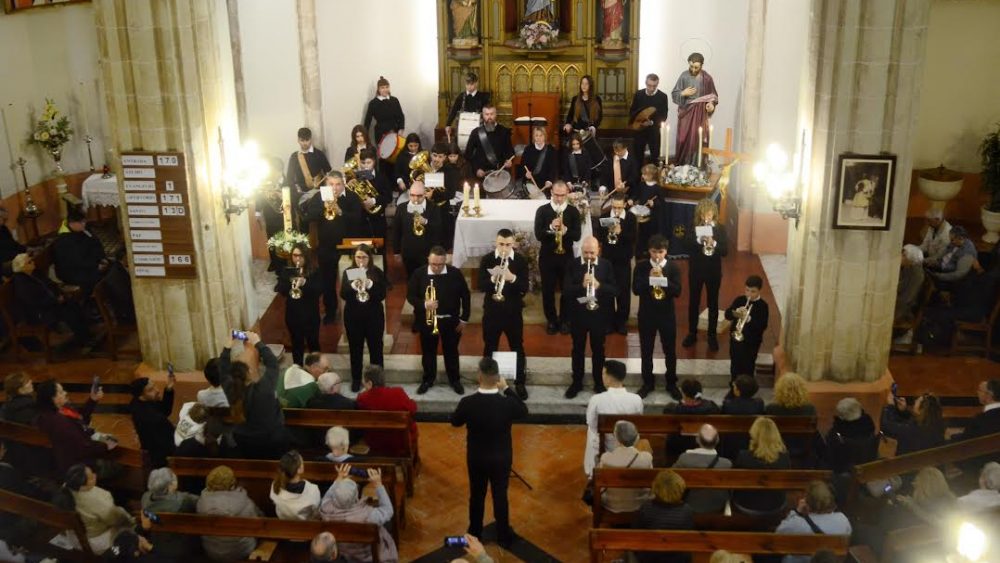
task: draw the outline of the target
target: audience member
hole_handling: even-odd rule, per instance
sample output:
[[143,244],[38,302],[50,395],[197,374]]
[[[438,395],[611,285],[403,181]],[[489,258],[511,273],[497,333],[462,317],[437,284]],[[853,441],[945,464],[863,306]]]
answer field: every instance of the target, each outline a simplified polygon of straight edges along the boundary
[[203,404],[196,402],[183,403],[178,415],[178,422],[174,432],[174,446],[180,446],[185,440],[194,439],[203,445],[205,442],[205,430],[209,417],[208,409]]
[[494,563],[494,560],[486,552],[484,547],[477,537],[465,533],[464,537],[468,545],[465,549],[466,553],[466,557],[454,559],[449,563]]
[[136,378],[130,385],[133,398],[129,406],[134,427],[142,448],[149,452],[151,467],[157,468],[166,466],[168,456],[172,455],[175,447],[174,438],[174,427],[169,418],[173,408],[175,377],[170,372],[164,391],[161,393],[155,384],[147,377]]
[[[386,386],[384,369],[380,366],[376,365],[369,365],[365,370],[363,376],[364,391],[357,396],[357,408],[364,410],[387,411],[406,411],[411,413],[410,434],[410,451],[416,451],[416,447],[418,436],[416,421],[413,417],[417,411],[417,404],[407,396],[406,392],[400,387],[390,387]],[[384,456],[397,457],[406,455],[407,449],[406,445],[396,432],[368,430],[365,434],[365,439],[373,454]]]
[[721,409],[721,414],[738,415],[758,415],[764,413],[765,406],[762,399],[755,396],[759,388],[754,376],[744,374],[736,377],[734,381],[730,384],[731,392],[724,400]]
[[716,550],[709,559],[709,563],[753,563],[751,558],[747,555],[743,554],[735,554],[725,550]]
[[[894,324],[911,321],[920,298],[925,278],[923,263],[923,253],[920,248],[914,245],[909,244],[902,247],[900,267],[894,316]],[[912,328],[908,335],[912,338]]]
[[[372,506],[363,498],[359,497],[359,489],[357,483],[350,478],[350,464],[344,464],[337,467],[338,476],[324,496],[320,506],[320,515],[323,521],[334,521],[371,523],[379,525],[380,542],[379,547],[379,560],[388,563],[397,562],[399,558],[395,542],[384,526],[391,521],[394,512],[391,501],[381,479],[381,471],[377,469],[367,469],[369,481],[374,487],[377,497],[377,506]],[[362,563],[370,563],[373,559],[370,547],[366,544],[343,543],[338,547],[348,561]]]
[[14,372],[4,377],[4,390],[6,399],[0,411],[0,419],[10,422],[26,425],[32,425],[38,413],[32,380],[25,372]]
[[90,418],[98,401],[103,397],[103,391],[99,388],[93,391],[83,408],[77,411],[68,404],[68,397],[62,386],[54,380],[39,383],[36,390],[37,405],[39,413],[36,419],[36,424],[49,438],[51,443],[60,445],[53,449],[57,470],[61,472],[67,471],[76,464],[97,464],[97,470],[102,479],[111,474],[111,463],[102,463],[110,450],[117,446],[117,441],[109,436],[100,436],[98,440],[93,439],[94,430],[89,427]]
[[[675,471],[663,470],[658,473],[652,484],[653,498],[642,505],[636,513],[632,527],[636,529],[667,530],[694,530],[694,510],[684,502],[686,483]],[[683,553],[638,552],[634,554],[639,563],[681,563],[690,561],[690,555]]]
[[53,260],[56,275],[63,283],[80,287],[83,295],[89,297],[92,293],[94,287],[106,271],[110,263],[99,240],[86,229],[86,214],[77,207],[71,207],[67,212],[66,223],[69,231],[58,235],[52,246]]
[[333,534],[329,532],[322,532],[314,537],[310,546],[310,558],[309,563],[347,563],[343,558],[339,556],[338,548],[336,540]]
[[927,228],[921,243],[920,248],[925,258],[925,263],[933,263],[939,261],[947,250],[950,243],[950,234],[952,227],[949,222],[943,218],[943,210],[935,208],[931,208],[926,212],[927,224]]
[[90,332],[84,312],[77,299],[73,299],[43,273],[36,273],[34,259],[27,254],[20,254],[12,260],[14,304],[13,314],[16,319],[31,325],[43,325],[55,329],[60,322],[64,323],[72,330],[73,338],[66,346],[91,348],[94,343],[91,339]]
[[279,463],[277,475],[271,486],[270,497],[275,506],[275,513],[279,519],[288,520],[309,520],[317,518],[321,497],[319,489],[316,485],[306,480],[302,476],[304,472],[304,461],[300,454],[293,450],[283,455]]
[[977,391],[978,400],[983,406],[983,411],[970,420],[962,432],[951,438],[955,440],[963,440],[987,435],[1000,432],[1000,379],[992,379],[980,382]]
[[[695,378],[686,378],[680,383],[680,388],[682,397],[680,401],[668,403],[663,410],[664,414],[693,415],[711,415],[720,413],[719,406],[714,402],[702,397],[703,385]],[[686,450],[696,447],[696,441],[694,437],[687,435],[675,435],[669,437],[666,442],[666,454],[669,460],[675,458]]]
[[322,353],[311,353],[304,356],[303,367],[294,364],[288,367],[278,380],[277,389],[279,399],[286,408],[304,408],[311,399],[316,396],[319,391],[315,380],[323,374],[329,371],[329,365]]
[[[751,426],[749,433],[750,437],[749,449],[740,451],[733,465],[736,469],[788,469],[792,466],[788,453],[779,431],[773,420],[763,417],[758,417]],[[766,515],[782,511],[785,505],[786,491],[750,490],[734,490],[732,498],[733,508],[749,515]]]
[[880,436],[876,433],[873,421],[869,415],[865,413],[860,402],[852,397],[845,397],[837,403],[832,426],[825,438],[824,462],[836,473],[848,473],[853,466],[873,461],[877,458]]
[[[589,478],[596,463],[599,450],[598,420],[600,415],[643,414],[643,399],[636,394],[629,392],[624,386],[624,380],[626,376],[626,368],[623,362],[613,360],[609,360],[604,363],[602,375],[603,384],[607,390],[603,392],[594,394],[589,400],[586,412],[587,434],[587,440],[584,455],[583,465],[585,473]],[[613,436],[608,435],[604,437],[606,451],[614,448],[615,444]]]
[[107,561],[116,561],[154,563],[167,563],[178,560],[176,558],[162,553],[159,544],[155,546],[145,537],[131,530],[123,530],[117,534],[110,549],[105,553]]
[[84,525],[88,542],[93,552],[99,555],[104,553],[110,546],[114,537],[122,530],[131,529],[135,523],[128,511],[116,505],[110,492],[97,486],[97,476],[90,468],[83,464],[75,464],[68,469],[63,485],[53,502],[59,509],[76,511]]
[[913,481],[912,496],[900,495],[896,496],[868,521],[875,523],[868,525],[858,525],[857,542],[869,545],[877,556],[881,556],[885,537],[890,532],[894,530],[928,524],[936,528],[941,521],[952,516],[956,508],[956,500],[942,472],[935,467],[925,467],[919,471]]
[[198,391],[196,396],[197,402],[207,407],[229,407],[229,402],[221,383],[219,367],[219,360],[216,358],[211,358],[206,364],[203,371],[205,379],[209,383],[209,387]]
[[[653,458],[650,452],[637,450],[636,445],[640,436],[634,423],[627,421],[621,420],[616,422],[613,435],[616,442],[616,448],[601,454],[598,468],[629,468],[644,469],[653,467]],[[649,489],[627,488],[608,488],[602,492],[601,502],[608,511],[618,513],[636,511],[649,497]]]
[[346,428],[339,426],[334,426],[327,430],[325,439],[325,443],[330,451],[321,458],[324,461],[328,461],[338,463],[344,463],[355,458],[355,456],[349,453],[350,445],[350,436],[349,432]]
[[979,488],[957,499],[959,508],[967,512],[978,512],[995,509],[1000,506],[1000,463],[994,462],[988,462],[982,468],[979,478]]
[[[257,333],[247,332],[247,343],[256,350],[265,367],[263,375],[254,381],[250,367],[245,361],[231,361],[231,349],[225,349],[220,361],[220,378],[230,400],[232,416],[241,421],[233,430],[233,436],[242,455],[254,459],[276,459],[289,449],[290,439],[284,424],[282,406],[276,395],[276,384],[278,377],[278,362],[272,351],[262,343]],[[232,346],[242,346],[242,341],[234,340]]]
[[[792,510],[778,526],[774,533],[783,534],[806,534],[839,535],[849,536],[852,530],[851,525],[846,516],[841,512],[836,511],[836,505],[833,493],[828,485],[821,481],[813,481],[808,484],[805,497],[800,500],[796,509]],[[783,563],[809,563],[810,557],[802,555],[788,555],[783,558]]]
[[8,217],[8,211],[5,206],[0,205],[0,265],[9,262],[17,255],[26,252],[26,247],[18,242],[14,237],[10,229],[6,224]]
[[765,407],[765,414],[773,416],[816,416],[815,406],[810,403],[808,391],[804,379],[796,373],[787,372],[776,381],[774,389],[774,401]]
[[353,410],[357,408],[355,401],[341,394],[341,386],[342,382],[340,376],[334,372],[326,372],[318,377],[317,382],[319,393],[311,398],[306,405],[307,408],[314,409],[343,410]]
[[[0,490],[6,491],[40,500],[49,500],[49,496],[42,490],[27,480],[25,472],[8,462],[8,453],[7,444],[0,439]],[[37,524],[24,515],[0,511],[0,528],[3,538],[15,545],[23,540],[28,539],[37,531]],[[0,561],[6,561],[2,556],[2,551],[0,551]],[[37,468],[28,465],[28,470]]]
[[[198,514],[221,516],[250,517],[260,517],[264,514],[249,497],[244,489],[238,485],[232,469],[223,465],[213,469],[206,478],[206,487],[198,499],[196,509]],[[245,560],[257,547],[257,539],[252,537],[229,537],[204,535],[202,539],[202,547],[209,557],[217,561]]]
[[950,243],[941,257],[937,259],[931,259],[925,263],[928,274],[934,282],[937,288],[941,290],[951,290],[956,288],[958,283],[965,279],[972,270],[977,258],[977,251],[965,228],[961,226],[953,226],[949,232]]
[[[176,513],[196,513],[199,496],[178,490],[178,479],[171,469],[163,467],[151,471],[148,478],[148,489],[143,495],[141,501],[142,509],[154,514],[161,512]],[[157,554],[180,559],[197,551],[198,537],[194,536],[156,532],[154,527],[151,531],[151,539],[156,548]]]
[[880,427],[883,434],[897,441],[896,455],[900,455],[943,445],[945,429],[940,401],[934,394],[924,394],[917,398],[911,408],[904,397],[889,396],[890,404],[884,407],[880,422]]
[[[731,460],[720,456],[717,450],[720,439],[717,429],[709,424],[703,424],[696,437],[697,448],[687,450],[680,455],[672,467],[679,468],[729,469],[733,466]],[[686,501],[695,513],[723,513],[729,500],[729,491],[722,489],[690,489],[687,493]]]

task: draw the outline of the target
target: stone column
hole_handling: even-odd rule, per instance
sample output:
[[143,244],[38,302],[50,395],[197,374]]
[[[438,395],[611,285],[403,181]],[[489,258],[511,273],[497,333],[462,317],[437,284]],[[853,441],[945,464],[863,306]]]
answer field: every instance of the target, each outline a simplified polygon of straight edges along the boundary
[[303,100],[305,112],[305,123],[312,131],[314,145],[318,147],[328,147],[324,142],[322,112],[321,82],[320,78],[317,31],[317,18],[315,0],[297,0],[298,32]]
[[[250,261],[248,253],[239,250],[248,237],[246,214],[228,224],[222,211],[219,130],[231,145],[238,141],[225,0],[175,0],[171,2],[134,2],[122,0],[96,0],[95,7],[101,67],[114,150],[183,151],[186,158],[197,275],[193,280],[133,279],[133,287],[143,361],[158,368],[171,360],[179,371],[196,369],[215,354],[231,328],[245,327]],[[123,226],[126,241],[130,240],[127,220]]]
[[[782,344],[788,367],[809,380],[872,382],[885,374],[888,360],[900,250],[904,232],[912,162],[912,140],[916,130],[930,0],[881,0],[873,3],[854,0],[813,0],[807,74],[803,78],[799,124],[806,132],[806,163],[803,214],[799,227],[789,226],[789,298],[783,323]],[[889,231],[833,230],[837,197],[838,155],[845,152],[876,154],[883,151],[897,155]]]

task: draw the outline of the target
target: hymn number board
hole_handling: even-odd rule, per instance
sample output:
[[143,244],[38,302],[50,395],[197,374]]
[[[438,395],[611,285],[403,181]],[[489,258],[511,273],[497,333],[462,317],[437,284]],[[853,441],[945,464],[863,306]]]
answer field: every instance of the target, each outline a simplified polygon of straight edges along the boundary
[[192,225],[184,154],[177,152],[128,152],[121,155],[125,199],[124,206],[132,252],[132,263],[136,277],[153,278],[196,278]]

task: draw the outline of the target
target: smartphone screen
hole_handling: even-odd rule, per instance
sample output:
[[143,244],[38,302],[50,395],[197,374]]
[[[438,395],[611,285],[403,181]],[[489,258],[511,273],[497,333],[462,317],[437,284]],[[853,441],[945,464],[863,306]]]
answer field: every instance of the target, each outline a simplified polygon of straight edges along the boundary
[[247,340],[247,336],[245,331],[238,330],[234,329],[232,332],[232,338],[238,340],[245,341]]
[[99,391],[100,387],[100,376],[96,375],[95,374],[92,381],[91,394],[95,394]]
[[167,368],[168,376],[173,377],[174,375],[174,368],[171,362],[167,362]]
[[898,397],[898,385],[895,381],[891,386],[891,393],[894,398]]
[[154,513],[144,509],[142,512],[151,523],[155,524],[159,524],[161,521],[158,515]]
[[368,474],[366,470],[361,468],[352,467],[350,470],[350,475],[361,478],[368,478]]
[[468,543],[464,536],[446,536],[444,539],[444,546],[450,548],[459,547],[461,548],[468,547]]

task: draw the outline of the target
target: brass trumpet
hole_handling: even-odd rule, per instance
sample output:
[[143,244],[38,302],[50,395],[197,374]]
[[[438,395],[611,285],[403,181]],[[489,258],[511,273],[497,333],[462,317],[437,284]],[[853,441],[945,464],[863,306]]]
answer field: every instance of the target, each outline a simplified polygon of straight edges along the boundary
[[342,212],[340,207],[335,198],[335,199],[328,201],[324,201],[324,218],[329,221],[336,219]]
[[426,227],[425,229],[426,220],[421,213],[413,213],[412,226],[412,231],[415,236],[420,237],[424,236]]
[[[376,189],[368,179],[362,180],[355,178],[350,180],[346,184],[346,188],[352,192],[363,202],[369,199],[377,200],[379,195]],[[367,210],[369,214],[375,215],[380,214],[383,208],[382,204],[377,204],[371,208]]]
[[596,296],[596,289],[593,282],[595,267],[595,263],[592,261],[588,261],[586,275],[591,277],[586,282],[586,295],[587,299],[586,306],[587,310],[594,311],[598,309],[599,305]]
[[560,223],[559,227],[555,232],[556,247],[554,251],[555,254],[560,255],[565,254],[565,249],[563,245],[563,222],[562,224],[563,216],[563,211],[559,211],[557,214],[557,218]]
[[363,279],[357,279],[352,282],[352,286],[355,290],[357,295],[357,299],[359,303],[364,303],[369,302],[370,296],[366,288],[366,279],[362,278]]
[[618,225],[621,223],[617,222],[609,228],[609,233],[608,231],[607,241],[609,245],[616,245],[619,240],[619,234],[613,230],[615,225]]
[[[652,297],[656,300],[663,300],[665,297],[665,293],[662,287],[658,286],[652,286],[651,291]],[[650,272],[650,277],[662,277],[663,273],[662,268],[654,264]]]
[[[425,319],[426,325],[432,327],[431,333],[434,335],[439,335],[438,319],[436,311],[426,310]],[[437,301],[436,289],[433,280],[430,280],[429,286],[425,289],[425,301]]]
[[[713,240],[710,243],[709,238],[711,237],[702,237],[701,240],[702,247],[702,251],[705,256],[713,256],[717,245],[717,241]],[[714,223],[709,223],[705,226],[714,227]]]
[[745,338],[743,334],[744,325],[751,319],[750,311],[753,303],[748,301],[746,305],[736,310],[743,310],[744,314],[737,320],[733,334],[733,338],[738,342],[743,342]]
[[291,288],[289,292],[289,297],[294,300],[302,299],[301,298],[303,294],[301,288],[305,282],[305,278],[302,276],[303,270],[300,266],[298,269],[297,276],[291,279]]

